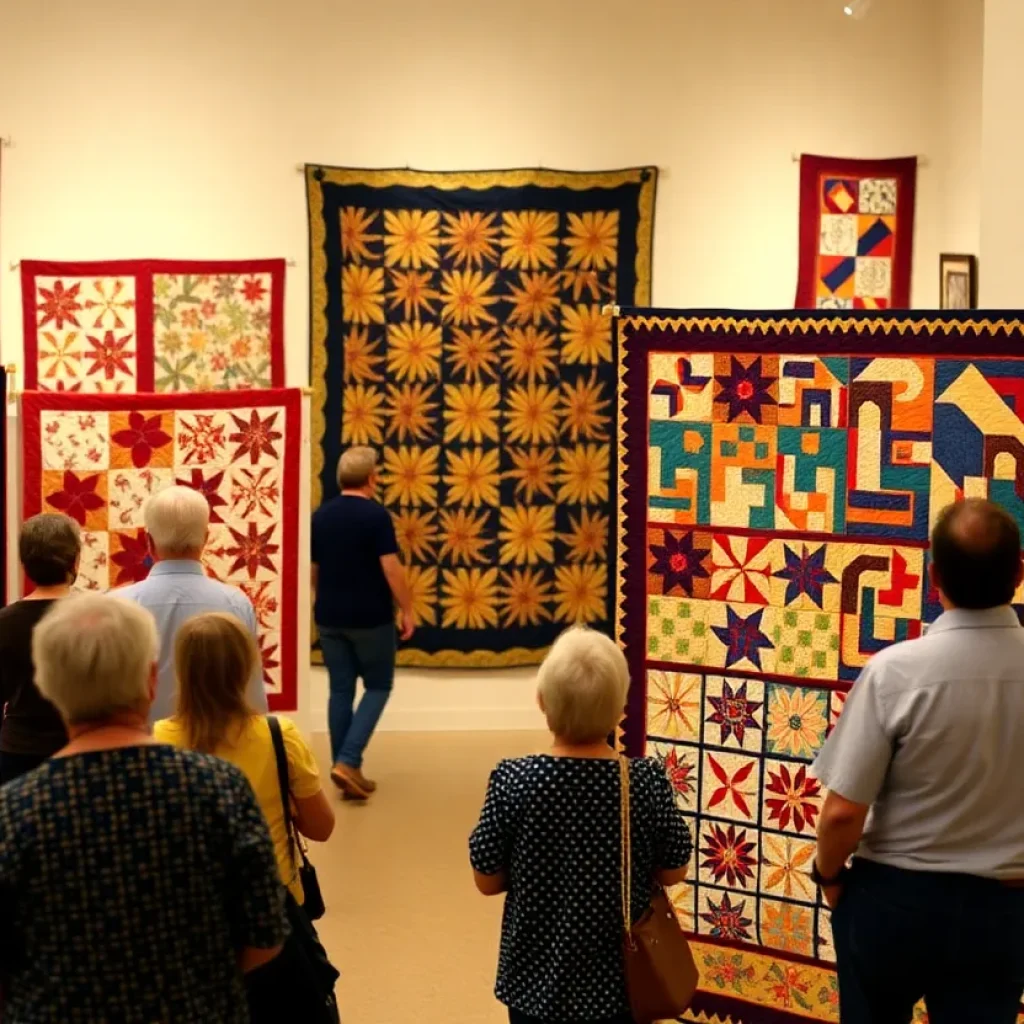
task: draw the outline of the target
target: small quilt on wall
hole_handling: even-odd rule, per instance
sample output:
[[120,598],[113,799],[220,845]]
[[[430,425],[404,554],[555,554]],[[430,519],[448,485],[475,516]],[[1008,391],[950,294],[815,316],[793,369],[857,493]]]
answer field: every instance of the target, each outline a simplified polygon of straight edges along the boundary
[[910,309],[917,158],[874,161],[805,156],[801,158],[799,253],[799,271],[796,307],[813,309]]
[[27,390],[87,392],[185,392],[280,387],[284,385],[284,260],[230,261],[127,261],[80,263],[24,261],[21,267]]
[[380,451],[381,498],[392,512],[413,591],[418,630],[398,662],[418,666],[495,666],[535,664],[565,625],[580,621],[611,633],[614,527],[617,354],[604,304],[649,302],[656,168],[590,173],[535,170],[453,173],[363,170],[307,167],[311,248],[313,507],[336,494],[335,469],[342,448],[369,443]]
[[78,587],[101,592],[145,579],[151,567],[143,521],[145,501],[158,490],[175,483],[203,492],[210,506],[210,536],[204,557],[208,575],[241,588],[252,601],[257,617],[265,680],[271,710],[290,711],[297,709],[298,506],[301,424],[301,392],[290,389],[199,395],[103,395],[27,393],[23,396],[24,516],[58,511],[74,518],[83,529],[83,548]]
[[629,753],[654,755],[664,764],[694,837],[695,857],[688,883],[674,894],[702,977],[693,1018],[741,1022],[839,1021],[829,913],[810,878],[817,822],[825,794],[811,772],[812,760],[842,711],[845,695],[872,654],[894,642],[915,636],[942,611],[927,582],[929,530],[943,507],[965,496],[985,496],[1005,506],[1024,527],[1024,323],[930,314],[688,316],[671,312],[631,312],[617,322],[624,369],[624,440],[619,462],[623,553],[618,632],[629,662],[632,684],[623,736]]

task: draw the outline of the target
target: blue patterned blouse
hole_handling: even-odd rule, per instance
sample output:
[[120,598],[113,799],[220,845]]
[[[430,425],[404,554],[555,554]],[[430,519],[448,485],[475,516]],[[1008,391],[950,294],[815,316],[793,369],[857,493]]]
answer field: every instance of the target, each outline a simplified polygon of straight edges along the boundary
[[[622,956],[620,767],[617,760],[538,756],[502,761],[493,772],[479,822],[470,839],[471,864],[484,875],[508,873],[496,993],[498,999],[512,1009],[540,1020],[612,1022],[629,1010]],[[693,841],[663,768],[652,759],[630,761],[631,891],[634,921],[647,909],[657,871],[688,865]]]
[[0,959],[6,990],[2,1019],[7,1024],[46,1022],[125,1024],[246,1024],[249,1015],[237,957],[243,946],[270,948],[283,941],[287,928],[275,858],[267,827],[246,778],[233,766],[209,756],[153,744],[57,758],[0,790]]

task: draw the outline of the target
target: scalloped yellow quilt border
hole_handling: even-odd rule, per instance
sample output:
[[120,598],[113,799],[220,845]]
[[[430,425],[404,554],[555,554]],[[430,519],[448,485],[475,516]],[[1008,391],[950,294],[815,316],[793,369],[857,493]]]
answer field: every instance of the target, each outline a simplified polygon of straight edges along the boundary
[[770,337],[782,330],[810,333],[830,333],[840,332],[864,335],[942,334],[947,335],[987,332],[1001,332],[1011,334],[1024,332],[1024,321],[1016,319],[969,319],[965,320],[867,317],[863,318],[841,317],[826,318],[792,317],[783,318],[703,317],[670,317],[638,315],[623,315],[618,320],[620,335],[623,329],[629,327],[648,329],[683,331],[724,331],[729,333],[758,332]]

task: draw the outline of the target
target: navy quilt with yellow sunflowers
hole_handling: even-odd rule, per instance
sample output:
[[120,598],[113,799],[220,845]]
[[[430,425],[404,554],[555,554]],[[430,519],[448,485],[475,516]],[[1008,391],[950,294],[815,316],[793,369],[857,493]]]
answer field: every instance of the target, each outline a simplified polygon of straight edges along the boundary
[[380,498],[391,511],[412,589],[417,629],[398,657],[403,665],[475,667],[535,664],[565,626],[578,622],[612,633],[617,537],[618,356],[606,304],[649,302],[655,168],[592,173],[533,170],[446,173],[306,167],[310,222],[313,508],[336,494],[335,469],[340,452],[350,445],[370,445],[379,451]]

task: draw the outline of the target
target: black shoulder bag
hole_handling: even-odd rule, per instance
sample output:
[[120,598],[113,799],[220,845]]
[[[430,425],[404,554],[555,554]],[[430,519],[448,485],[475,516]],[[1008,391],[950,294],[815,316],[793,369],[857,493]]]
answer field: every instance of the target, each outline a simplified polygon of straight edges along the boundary
[[[339,1014],[334,989],[339,973],[331,963],[305,908],[299,904],[284,885],[286,910],[290,931],[280,954],[270,962],[246,975],[247,997],[252,1024],[279,1024],[283,1020],[295,1020],[307,1024],[339,1024]],[[294,825],[291,814],[286,755],[279,723],[273,716],[267,716],[274,747],[286,824],[290,838],[294,839]],[[306,887],[306,902],[310,901],[310,889]],[[319,899],[319,887],[315,886],[315,895]],[[321,914],[324,905],[320,899]]]
[[285,828],[289,838],[289,849],[292,866],[296,873],[304,894],[303,910],[312,922],[324,917],[325,906],[315,868],[309,861],[305,847],[295,825],[292,815],[287,757],[280,725],[275,716],[267,716],[276,759],[278,781],[284,812]]

